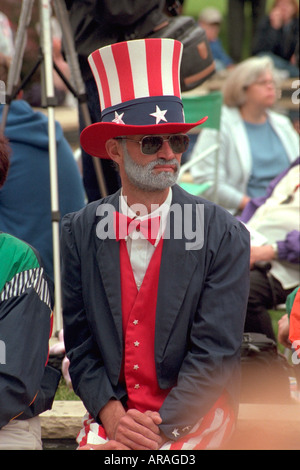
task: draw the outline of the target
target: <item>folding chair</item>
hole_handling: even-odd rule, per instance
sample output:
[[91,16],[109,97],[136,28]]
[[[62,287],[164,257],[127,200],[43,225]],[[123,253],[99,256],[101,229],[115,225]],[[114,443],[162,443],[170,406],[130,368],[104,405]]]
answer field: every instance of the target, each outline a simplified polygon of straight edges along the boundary
[[[192,194],[196,195],[200,195],[212,186],[214,186],[214,194],[213,198],[214,202],[217,202],[217,183],[218,161],[218,152],[220,145],[219,141],[220,119],[223,100],[223,96],[221,91],[215,91],[202,95],[186,95],[182,97],[186,122],[194,122],[207,115],[208,117],[207,121],[200,126],[194,128],[190,134],[199,134],[204,127],[218,130],[216,143],[212,145],[195,158],[192,158],[182,165],[179,174],[178,182],[181,187]],[[197,184],[191,181],[187,181],[183,175],[194,165],[213,152],[216,154],[215,161],[215,174],[214,181],[209,181],[201,184]]]

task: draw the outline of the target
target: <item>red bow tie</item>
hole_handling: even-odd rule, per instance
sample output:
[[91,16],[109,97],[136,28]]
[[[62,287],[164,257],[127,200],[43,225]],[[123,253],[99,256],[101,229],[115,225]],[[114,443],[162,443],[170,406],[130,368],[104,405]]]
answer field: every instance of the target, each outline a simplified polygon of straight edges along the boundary
[[117,241],[124,239],[131,233],[135,230],[140,231],[149,242],[154,245],[156,241],[160,225],[160,218],[159,216],[151,218],[148,218],[144,220],[132,219],[129,217],[118,212],[114,212],[114,227]]

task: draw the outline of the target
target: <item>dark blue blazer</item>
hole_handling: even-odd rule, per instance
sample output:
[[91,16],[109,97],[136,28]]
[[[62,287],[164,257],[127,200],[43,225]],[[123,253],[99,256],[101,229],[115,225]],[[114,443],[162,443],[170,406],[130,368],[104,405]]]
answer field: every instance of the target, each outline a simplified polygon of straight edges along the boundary
[[[237,401],[240,352],[249,286],[249,262],[250,244],[248,230],[226,211],[210,202],[187,193],[175,184],[173,189],[170,234],[164,241],[160,272],[156,316],[155,345],[155,359],[158,382],[162,389],[173,387],[160,410],[163,421],[161,428],[167,436],[171,437],[175,427],[181,435],[207,412],[223,391],[227,390],[233,401]],[[63,218],[61,245],[64,330],[67,353],[70,360],[70,372],[74,389],[81,398],[89,412],[96,418],[100,410],[112,396],[126,403],[126,390],[119,382],[123,353],[119,247],[118,241],[110,237],[99,239],[99,233],[104,231],[102,223],[107,219],[106,208],[119,208],[119,192],[113,195],[88,205],[81,211],[67,215]],[[188,244],[197,226],[198,246],[188,249]],[[185,214],[189,219],[174,219],[174,212]],[[201,210],[204,215],[203,223],[197,225]]]

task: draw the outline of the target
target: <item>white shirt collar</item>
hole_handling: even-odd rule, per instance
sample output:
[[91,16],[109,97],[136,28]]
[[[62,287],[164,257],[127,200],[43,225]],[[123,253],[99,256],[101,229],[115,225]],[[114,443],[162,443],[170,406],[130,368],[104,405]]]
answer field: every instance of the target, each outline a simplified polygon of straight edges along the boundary
[[[131,218],[135,218],[137,220],[145,220],[151,217],[151,218],[159,216],[160,218],[160,227],[158,235],[155,244],[156,247],[160,239],[165,230],[167,224],[167,220],[171,204],[172,198],[172,189],[170,186],[167,197],[163,203],[159,206],[154,208],[154,209],[151,213],[147,213],[142,216],[137,216],[136,212],[135,212],[128,206],[126,198],[123,194],[121,189],[120,202],[120,212],[125,215]],[[138,203],[135,208],[138,212]]]

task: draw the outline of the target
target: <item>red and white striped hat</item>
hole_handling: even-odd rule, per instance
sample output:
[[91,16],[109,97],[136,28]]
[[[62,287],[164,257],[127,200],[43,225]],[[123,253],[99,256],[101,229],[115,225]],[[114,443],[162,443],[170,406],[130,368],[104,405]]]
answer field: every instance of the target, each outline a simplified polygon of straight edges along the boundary
[[80,138],[82,146],[86,152],[93,156],[104,158],[108,158],[105,148],[105,144],[108,139],[120,136],[128,135],[170,134],[186,132],[205,121],[206,117],[195,123],[185,123],[180,86],[180,65],[183,45],[179,41],[166,38],[151,38],[117,43],[104,47],[93,52],[88,59],[98,88],[101,111],[101,122],[92,124],[83,130]]

